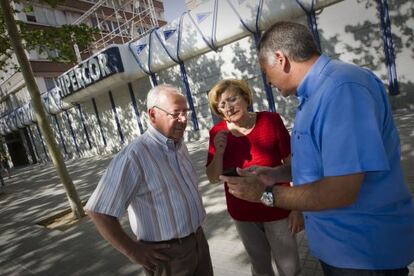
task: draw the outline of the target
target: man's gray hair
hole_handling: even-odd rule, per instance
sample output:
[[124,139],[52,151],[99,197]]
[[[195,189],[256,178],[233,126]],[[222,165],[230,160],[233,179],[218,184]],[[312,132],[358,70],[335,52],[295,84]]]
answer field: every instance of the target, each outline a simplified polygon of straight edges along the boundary
[[320,55],[320,53],[312,35],[306,26],[292,22],[281,21],[276,23],[269,28],[263,35],[257,48],[260,62],[266,61],[269,65],[273,65],[275,61],[275,52],[280,51],[295,62],[303,62],[308,60],[315,55]]
[[158,105],[159,97],[162,91],[174,91],[179,94],[182,94],[178,88],[172,85],[168,84],[162,84],[155,86],[148,92],[147,99],[147,110],[154,107],[154,106]]

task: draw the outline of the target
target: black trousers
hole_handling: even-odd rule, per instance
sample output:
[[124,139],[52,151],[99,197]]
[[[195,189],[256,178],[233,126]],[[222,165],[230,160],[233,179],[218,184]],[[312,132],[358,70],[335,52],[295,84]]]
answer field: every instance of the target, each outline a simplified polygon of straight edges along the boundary
[[408,276],[409,271],[407,267],[395,269],[385,270],[374,270],[356,269],[340,268],[332,266],[329,265],[321,261],[320,262],[325,276]]

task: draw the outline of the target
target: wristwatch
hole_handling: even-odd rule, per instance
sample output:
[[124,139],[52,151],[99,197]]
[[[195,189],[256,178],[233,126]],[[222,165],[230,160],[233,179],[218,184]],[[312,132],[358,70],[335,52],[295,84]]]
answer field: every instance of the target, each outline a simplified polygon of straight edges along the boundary
[[269,207],[273,207],[275,203],[275,197],[273,193],[273,189],[274,185],[270,185],[272,186],[267,186],[263,194],[262,193],[261,201],[263,204]]

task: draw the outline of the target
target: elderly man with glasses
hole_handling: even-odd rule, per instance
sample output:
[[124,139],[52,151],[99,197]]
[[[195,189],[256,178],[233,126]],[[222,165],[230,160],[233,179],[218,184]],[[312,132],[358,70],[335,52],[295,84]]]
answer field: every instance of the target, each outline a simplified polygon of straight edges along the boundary
[[[113,246],[133,262],[142,265],[147,275],[213,275],[208,244],[201,226],[206,214],[198,188],[197,176],[183,139],[189,113],[185,97],[174,86],[163,84],[151,89],[147,97],[147,111],[150,122],[148,130],[126,147],[113,159],[85,207],[101,235]],[[118,219],[123,216],[127,209],[130,225],[137,239],[131,238],[122,228]]]

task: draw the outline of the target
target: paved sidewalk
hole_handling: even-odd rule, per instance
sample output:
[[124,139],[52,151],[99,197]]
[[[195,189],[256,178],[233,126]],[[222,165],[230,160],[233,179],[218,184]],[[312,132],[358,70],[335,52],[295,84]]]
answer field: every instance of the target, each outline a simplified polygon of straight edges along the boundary
[[[122,255],[115,250],[98,235],[91,221],[86,217],[78,224],[63,232],[49,229],[36,225],[37,222],[67,208],[67,200],[57,175],[50,164],[46,164],[17,169],[13,170],[13,178],[4,180],[6,185],[1,191],[0,198],[0,275],[112,275],[144,275],[141,268],[132,264]],[[215,276],[250,275],[249,263],[233,224],[226,211],[223,186],[209,184],[204,173],[204,166],[207,145],[205,141],[190,144],[189,149],[201,181],[200,188],[208,215],[204,225],[210,247]],[[86,200],[95,187],[100,176],[110,161],[111,156],[100,156],[68,161],[67,165],[82,200]],[[395,117],[400,130],[404,171],[410,190],[414,194],[414,148],[414,112],[399,112]],[[298,236],[304,276],[322,275],[318,262],[309,254],[303,231]],[[414,263],[410,267],[410,275],[414,276]],[[129,230],[126,218],[121,223]]]

